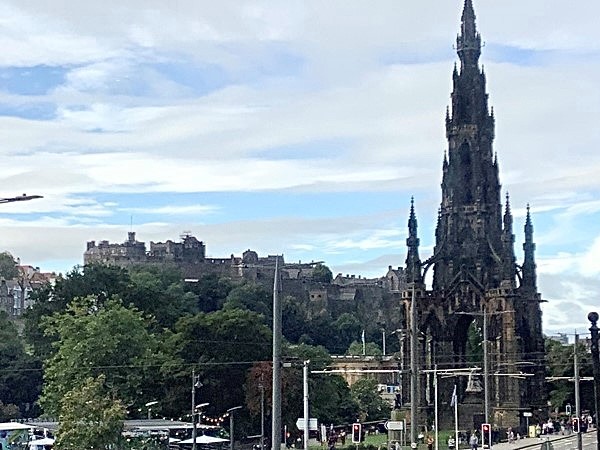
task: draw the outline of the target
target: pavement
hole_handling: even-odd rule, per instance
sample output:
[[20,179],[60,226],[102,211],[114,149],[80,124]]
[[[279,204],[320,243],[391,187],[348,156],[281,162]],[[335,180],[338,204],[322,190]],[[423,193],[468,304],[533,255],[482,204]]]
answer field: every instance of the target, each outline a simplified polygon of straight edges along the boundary
[[[563,435],[559,433],[558,434],[544,435],[540,438],[524,438],[517,440],[513,443],[503,442],[493,445],[493,450],[519,450],[523,449],[560,450],[570,450],[577,449],[577,443],[576,434]],[[591,444],[596,444],[596,431],[595,429],[582,434],[584,448]],[[594,445],[594,448],[598,448]]]

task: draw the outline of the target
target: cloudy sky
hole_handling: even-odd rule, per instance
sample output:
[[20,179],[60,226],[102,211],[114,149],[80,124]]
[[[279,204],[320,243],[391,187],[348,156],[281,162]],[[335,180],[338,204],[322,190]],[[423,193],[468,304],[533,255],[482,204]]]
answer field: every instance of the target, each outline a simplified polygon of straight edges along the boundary
[[[452,46],[459,28],[462,0],[338,0],[232,1],[174,0],[81,1],[3,0],[0,6],[0,136],[2,195],[42,194],[43,200],[0,205],[0,250],[7,250],[27,264],[64,273],[81,263],[87,240],[122,242],[131,229],[141,241],[165,241],[188,231],[206,243],[209,256],[224,257],[252,248],[262,255],[284,253],[286,260],[323,260],[335,272],[379,277],[391,266],[404,265],[407,213],[414,195],[424,259],[431,254],[436,213],[440,198],[441,163],[446,146],[444,120],[451,89],[451,70],[457,58]],[[527,203],[532,204],[540,288],[544,298],[545,332],[587,330],[587,311],[600,308],[600,89],[600,28],[596,26],[600,8],[595,2],[547,0],[475,0],[478,26],[485,44],[482,57],[497,121],[495,148],[500,162],[502,187],[510,194],[515,220],[518,259],[522,259],[523,217]]]

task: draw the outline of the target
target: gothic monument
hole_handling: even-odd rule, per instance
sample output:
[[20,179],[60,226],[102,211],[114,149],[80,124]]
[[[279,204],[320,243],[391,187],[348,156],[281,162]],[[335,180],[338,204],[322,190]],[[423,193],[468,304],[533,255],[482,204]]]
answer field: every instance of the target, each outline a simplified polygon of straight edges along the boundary
[[[453,385],[457,385],[461,429],[476,429],[486,418],[485,409],[487,404],[487,421],[499,427],[524,427],[524,413],[532,413],[534,417],[545,414],[546,400],[544,389],[544,346],[541,325],[540,295],[537,291],[532,222],[528,207],[525,227],[524,262],[517,264],[514,249],[513,220],[508,195],[503,209],[497,158],[492,149],[495,125],[494,112],[489,110],[485,75],[479,64],[481,37],[477,31],[472,0],[465,0],[461,27],[456,47],[461,66],[454,69],[451,106],[446,115],[447,154],[443,161],[442,198],[438,215],[433,256],[421,262],[414,204],[409,212],[406,267],[407,287],[401,296],[407,335],[411,338],[411,317],[415,317],[417,331],[415,343],[419,423],[424,423],[426,414],[433,411],[433,369],[455,371],[472,367],[473,363],[467,361],[468,331],[473,322],[483,334],[486,360],[479,364],[477,375],[485,389],[467,390],[468,376],[439,377],[440,408],[443,427],[453,423],[449,404]],[[402,366],[411,367],[411,339],[403,339]],[[410,377],[403,376],[402,404],[410,403]],[[433,270],[432,290],[426,290],[424,279],[429,269]]]

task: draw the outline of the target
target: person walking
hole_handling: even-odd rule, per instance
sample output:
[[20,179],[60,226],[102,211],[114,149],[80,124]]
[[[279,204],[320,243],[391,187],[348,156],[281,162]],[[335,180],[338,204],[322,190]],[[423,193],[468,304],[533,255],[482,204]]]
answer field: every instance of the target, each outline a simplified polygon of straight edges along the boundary
[[475,432],[473,432],[469,440],[471,450],[477,450],[478,448],[479,439],[478,438]]
[[433,436],[429,435],[427,437],[427,446],[428,450],[433,450],[434,439]]

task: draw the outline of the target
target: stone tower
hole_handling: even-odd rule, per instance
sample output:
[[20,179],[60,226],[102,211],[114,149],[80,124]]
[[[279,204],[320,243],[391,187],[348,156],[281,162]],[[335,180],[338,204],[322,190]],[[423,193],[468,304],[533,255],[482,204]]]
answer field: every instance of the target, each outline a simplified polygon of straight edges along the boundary
[[[460,31],[456,45],[460,66],[454,68],[451,105],[446,114],[446,131],[448,150],[443,159],[442,197],[438,215],[433,256],[422,262],[419,258],[415,204],[411,202],[406,270],[409,287],[402,295],[406,330],[411,330],[411,317],[416,317],[418,347],[418,394],[420,421],[425,421],[424,413],[433,407],[433,368],[452,371],[477,367],[474,372],[487,388],[480,393],[467,393],[467,375],[439,379],[441,418],[452,419],[449,408],[450,396],[456,383],[460,409],[460,428],[465,429],[477,428],[485,419],[484,404],[488,405],[488,421],[501,428],[518,427],[524,432],[523,412],[545,415],[546,399],[544,388],[544,346],[541,325],[540,295],[537,291],[532,222],[528,207],[525,227],[524,260],[522,265],[517,264],[514,249],[513,220],[508,195],[503,209],[497,157],[492,148],[495,125],[493,110],[489,109],[485,74],[479,64],[481,52],[481,38],[476,28],[474,8],[471,0],[465,0]],[[488,339],[480,344],[486,347],[487,371],[484,362],[467,361],[469,327]],[[433,288],[427,291],[424,281],[430,267],[433,271]],[[403,378],[403,402],[410,402],[407,376]],[[411,346],[405,345],[402,356],[407,363]],[[416,314],[412,316],[411,307],[413,294]]]

